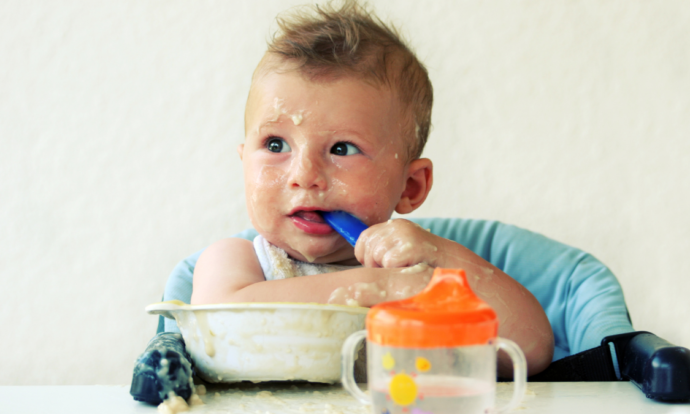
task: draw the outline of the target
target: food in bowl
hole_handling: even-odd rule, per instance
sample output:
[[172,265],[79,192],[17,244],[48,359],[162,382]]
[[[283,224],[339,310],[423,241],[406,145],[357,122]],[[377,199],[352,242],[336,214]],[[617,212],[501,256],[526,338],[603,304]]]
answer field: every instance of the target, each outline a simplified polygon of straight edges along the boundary
[[334,383],[340,381],[340,356],[342,344],[351,333],[364,329],[367,308],[352,306],[306,303],[242,303],[199,305],[189,305],[179,301],[169,301],[150,305],[145,309],[151,314],[159,314],[176,320],[188,351],[193,359],[197,375],[209,382],[221,382],[289,380],[304,380],[313,382]]

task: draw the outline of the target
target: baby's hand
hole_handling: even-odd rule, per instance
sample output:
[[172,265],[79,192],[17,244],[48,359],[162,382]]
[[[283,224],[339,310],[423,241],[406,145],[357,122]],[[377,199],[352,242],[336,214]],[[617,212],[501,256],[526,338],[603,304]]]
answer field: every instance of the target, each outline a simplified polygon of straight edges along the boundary
[[440,254],[439,249],[446,239],[434,235],[413,222],[403,219],[396,219],[374,225],[362,232],[355,246],[355,255],[358,261],[366,267],[381,267],[386,268],[407,267],[422,263],[435,267]]

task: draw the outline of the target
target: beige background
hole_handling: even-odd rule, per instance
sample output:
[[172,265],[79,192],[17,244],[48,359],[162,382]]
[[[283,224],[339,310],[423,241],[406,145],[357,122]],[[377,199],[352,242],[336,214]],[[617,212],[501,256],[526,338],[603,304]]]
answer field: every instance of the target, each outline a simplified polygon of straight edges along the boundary
[[[178,261],[215,240],[247,228],[240,166],[234,149],[243,139],[243,107],[252,70],[262,54],[276,14],[299,1],[178,1],[174,0],[40,1],[0,1],[0,296],[0,384],[124,384],[130,381],[133,362],[155,330],[157,319],[144,313],[143,306],[159,300],[168,274]],[[496,219],[521,226],[589,251],[612,268],[621,281],[636,329],[650,330],[675,343],[690,347],[690,43],[690,3],[684,0],[453,1],[372,0],[379,15],[398,24],[428,68],[435,87],[434,127],[425,154],[435,161],[436,181],[432,196],[416,215]]]

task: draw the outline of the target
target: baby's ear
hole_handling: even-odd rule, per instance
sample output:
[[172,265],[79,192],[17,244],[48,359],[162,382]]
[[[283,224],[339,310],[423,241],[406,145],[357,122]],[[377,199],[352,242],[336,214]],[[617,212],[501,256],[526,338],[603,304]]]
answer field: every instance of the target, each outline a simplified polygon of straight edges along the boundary
[[243,154],[244,144],[239,144],[237,148],[237,151],[240,158],[240,160],[242,160]]
[[409,164],[407,172],[407,178],[401,198],[396,207],[395,211],[400,214],[407,214],[417,209],[426,199],[431,189],[433,182],[433,165],[430,159],[423,158],[414,160]]

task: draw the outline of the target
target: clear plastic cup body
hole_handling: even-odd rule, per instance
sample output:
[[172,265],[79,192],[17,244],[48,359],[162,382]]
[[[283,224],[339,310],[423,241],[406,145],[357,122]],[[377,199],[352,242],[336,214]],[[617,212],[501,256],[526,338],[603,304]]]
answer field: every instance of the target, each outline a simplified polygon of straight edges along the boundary
[[[476,413],[499,412],[508,410],[518,404],[524,394],[525,369],[523,353],[511,342],[498,338],[485,345],[435,348],[408,348],[383,346],[367,341],[367,370],[369,395],[362,393],[353,381],[349,380],[347,372],[343,371],[343,386],[363,403],[372,404],[372,413],[439,414]],[[515,347],[507,351],[514,360],[514,368],[516,376],[514,396],[511,402],[505,407],[495,411],[497,348]],[[363,335],[353,334],[351,344],[346,341],[343,350],[343,370],[350,369],[346,366],[345,359],[348,346],[356,347],[355,343],[363,340]]]
[[403,412],[403,408],[436,414],[451,413],[484,413],[493,407],[496,383],[496,349],[494,345],[472,346],[449,348],[426,348],[422,349],[390,347],[367,343],[367,361],[369,380],[369,391],[375,412]]

